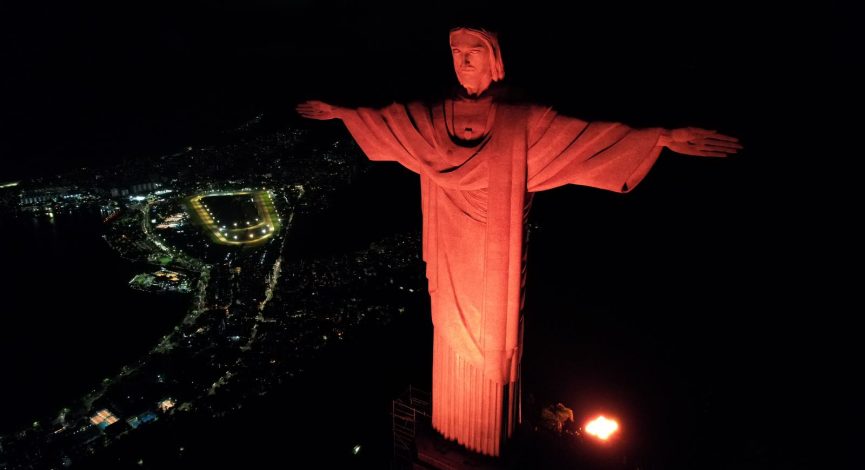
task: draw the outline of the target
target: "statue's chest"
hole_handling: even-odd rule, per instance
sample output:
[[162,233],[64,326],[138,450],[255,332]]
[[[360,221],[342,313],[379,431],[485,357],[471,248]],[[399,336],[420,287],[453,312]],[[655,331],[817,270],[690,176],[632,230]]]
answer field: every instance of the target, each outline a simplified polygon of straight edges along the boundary
[[478,139],[486,135],[492,124],[492,103],[489,99],[479,101],[453,101],[450,116],[450,123],[449,130],[451,134],[458,139],[468,141]]

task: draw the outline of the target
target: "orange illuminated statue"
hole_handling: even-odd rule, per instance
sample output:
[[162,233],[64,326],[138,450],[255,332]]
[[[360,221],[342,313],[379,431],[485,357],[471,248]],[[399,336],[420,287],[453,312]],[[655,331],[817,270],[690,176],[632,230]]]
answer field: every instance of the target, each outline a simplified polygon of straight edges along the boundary
[[434,331],[433,389],[433,428],[475,452],[496,456],[513,432],[518,417],[523,293],[525,285],[526,247],[524,243],[526,220],[534,193],[568,184],[584,185],[619,192],[631,191],[651,169],[663,147],[687,155],[723,157],[741,148],[736,139],[699,128],[668,129],[635,129],[619,123],[587,122],[558,114],[548,107],[506,102],[497,83],[506,75],[496,35],[481,29],[457,28],[449,32],[455,72],[463,91],[436,103],[393,104],[381,109],[338,107],[315,100],[300,104],[296,109],[303,117],[321,120],[340,118],[368,157],[377,161],[396,161],[421,176],[423,222],[423,258],[426,263]]

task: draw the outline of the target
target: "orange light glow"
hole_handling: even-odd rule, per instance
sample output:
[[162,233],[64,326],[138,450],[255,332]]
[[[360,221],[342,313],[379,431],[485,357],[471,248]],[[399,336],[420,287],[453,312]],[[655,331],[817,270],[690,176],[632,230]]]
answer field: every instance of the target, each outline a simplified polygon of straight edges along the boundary
[[618,431],[619,427],[617,421],[602,416],[600,416],[586,424],[584,428],[587,433],[604,441],[608,440],[612,434]]

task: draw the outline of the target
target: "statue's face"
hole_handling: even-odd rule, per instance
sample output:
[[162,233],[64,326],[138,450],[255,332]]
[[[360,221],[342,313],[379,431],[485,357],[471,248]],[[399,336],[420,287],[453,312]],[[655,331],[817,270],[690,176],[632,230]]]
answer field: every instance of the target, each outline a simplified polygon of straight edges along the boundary
[[462,29],[451,34],[450,41],[455,71],[459,82],[468,89],[486,88],[492,80],[491,73],[491,52],[483,39]]

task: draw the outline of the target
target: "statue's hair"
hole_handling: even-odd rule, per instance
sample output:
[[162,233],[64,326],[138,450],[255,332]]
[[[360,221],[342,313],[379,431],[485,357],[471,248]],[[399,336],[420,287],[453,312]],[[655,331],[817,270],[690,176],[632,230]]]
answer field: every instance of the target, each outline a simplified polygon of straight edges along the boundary
[[477,29],[469,27],[457,27],[450,30],[450,36],[459,31],[463,31],[479,38],[485,42],[490,52],[490,65],[492,81],[499,81],[503,79],[505,74],[498,38],[496,33],[483,29]]

